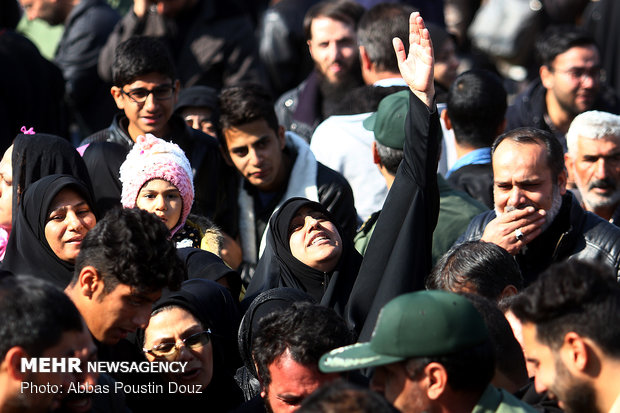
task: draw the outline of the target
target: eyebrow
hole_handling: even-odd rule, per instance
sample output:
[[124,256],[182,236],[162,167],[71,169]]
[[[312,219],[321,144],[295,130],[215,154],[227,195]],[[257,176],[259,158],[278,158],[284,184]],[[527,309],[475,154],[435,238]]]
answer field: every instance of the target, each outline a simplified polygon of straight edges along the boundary
[[50,214],[54,212],[64,210],[68,208],[69,207],[78,208],[83,206],[86,205],[90,207],[88,203],[84,200],[81,201],[75,204],[68,204],[60,205],[55,207],[53,206],[50,211]]

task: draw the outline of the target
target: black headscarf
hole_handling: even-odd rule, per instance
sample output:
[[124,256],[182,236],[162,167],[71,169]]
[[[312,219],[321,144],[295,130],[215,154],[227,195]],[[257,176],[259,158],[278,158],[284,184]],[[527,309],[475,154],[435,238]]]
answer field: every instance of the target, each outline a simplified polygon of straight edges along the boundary
[[343,233],[327,209],[319,203],[303,198],[291,198],[285,202],[275,214],[271,217],[266,240],[267,244],[246,293],[246,297],[252,297],[261,292],[271,288],[282,287],[289,287],[296,288],[308,293],[314,299],[322,304],[335,309],[338,314],[343,315],[344,309],[361,263],[361,256],[347,237],[342,237],[342,254],[334,270],[328,273],[313,268],[303,263],[292,255],[289,242],[289,224],[299,209],[303,207],[308,207],[313,210],[319,211],[336,226],[339,234]]
[[205,328],[211,329],[211,335],[213,351],[213,377],[210,383],[197,400],[191,399],[184,399],[184,403],[209,406],[208,411],[225,412],[239,405],[242,401],[242,395],[233,378],[234,371],[242,364],[236,348],[237,334],[240,318],[237,303],[227,289],[218,283],[205,279],[192,279],[183,282],[180,290],[168,293],[154,304],[153,311],[168,306],[174,306],[182,308],[189,312],[197,318]]
[[101,216],[104,216],[107,211],[115,207],[121,207],[121,197],[122,185],[120,181],[119,172],[121,164],[125,161],[128,152],[125,146],[111,142],[90,143],[83,155],[83,159],[91,180],[94,194],[94,199]]
[[229,290],[233,297],[239,297],[241,289],[241,283],[240,278],[237,272],[233,270],[224,263],[220,257],[210,252],[198,248],[186,247],[177,249],[177,254],[184,262],[187,269],[188,279],[208,279],[216,282],[224,277],[229,287]]
[[85,184],[72,176],[55,174],[44,177],[28,187],[17,210],[13,212],[13,227],[8,242],[5,258],[2,264],[2,269],[7,270],[15,274],[24,274],[46,279],[63,289],[67,286],[73,277],[74,265],[61,259],[54,253],[45,237],[45,227],[50,207],[56,195],[65,188],[69,188],[77,192],[93,209],[93,203],[90,192]]
[[[13,211],[17,211],[20,202],[29,185],[48,175],[57,174],[63,174],[70,175],[80,180],[86,187],[92,200],[92,188],[90,178],[85,164],[77,151],[67,140],[55,135],[40,133],[34,134],[18,134],[13,143],[12,162],[13,194]],[[96,207],[91,202],[91,208]]]

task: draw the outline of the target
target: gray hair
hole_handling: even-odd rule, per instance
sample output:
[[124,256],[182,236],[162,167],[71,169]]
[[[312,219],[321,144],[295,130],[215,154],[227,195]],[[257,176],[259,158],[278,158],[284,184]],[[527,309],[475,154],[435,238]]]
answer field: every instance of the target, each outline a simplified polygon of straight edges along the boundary
[[587,111],[576,116],[572,122],[566,135],[568,150],[568,154],[575,154],[577,150],[577,145],[579,137],[590,139],[600,139],[611,136],[620,138],[620,116],[611,113],[599,111]]

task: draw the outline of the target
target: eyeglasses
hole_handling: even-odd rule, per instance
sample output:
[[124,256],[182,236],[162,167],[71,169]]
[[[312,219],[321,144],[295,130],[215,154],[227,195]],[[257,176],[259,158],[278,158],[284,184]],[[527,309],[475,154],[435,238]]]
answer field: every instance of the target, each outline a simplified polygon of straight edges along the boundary
[[159,344],[150,349],[143,348],[143,352],[150,354],[156,357],[162,357],[169,361],[175,360],[182,346],[193,349],[198,349],[208,344],[210,340],[211,329],[207,329],[207,330],[194,334],[180,341],[180,343],[176,342],[167,342]]
[[159,100],[165,100],[170,99],[173,95],[175,87],[171,85],[162,85],[154,88],[150,90],[145,88],[137,88],[127,92],[121,89],[121,93],[127,96],[136,103],[143,104],[147,99],[149,95],[153,95],[154,99]]
[[568,75],[572,80],[578,80],[583,81],[587,75],[587,77],[593,80],[599,80],[604,75],[604,71],[599,67],[585,68],[581,68],[577,67],[575,68],[571,68],[566,70],[562,70],[552,69],[552,71]]

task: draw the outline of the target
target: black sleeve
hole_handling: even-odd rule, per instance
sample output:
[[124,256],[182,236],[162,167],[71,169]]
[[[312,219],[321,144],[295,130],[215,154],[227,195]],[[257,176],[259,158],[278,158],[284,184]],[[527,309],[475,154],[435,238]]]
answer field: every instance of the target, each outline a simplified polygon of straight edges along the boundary
[[430,271],[432,263],[432,235],[435,228],[439,211],[439,194],[436,176],[441,135],[441,130],[438,114],[435,106],[430,110],[418,98],[410,94],[410,110],[407,117],[405,131],[404,157],[376,225],[375,230],[369,242],[356,283],[353,289],[346,314],[347,320],[360,335],[358,340],[365,341],[369,340],[380,309],[393,298],[403,293],[424,289],[424,279]]

